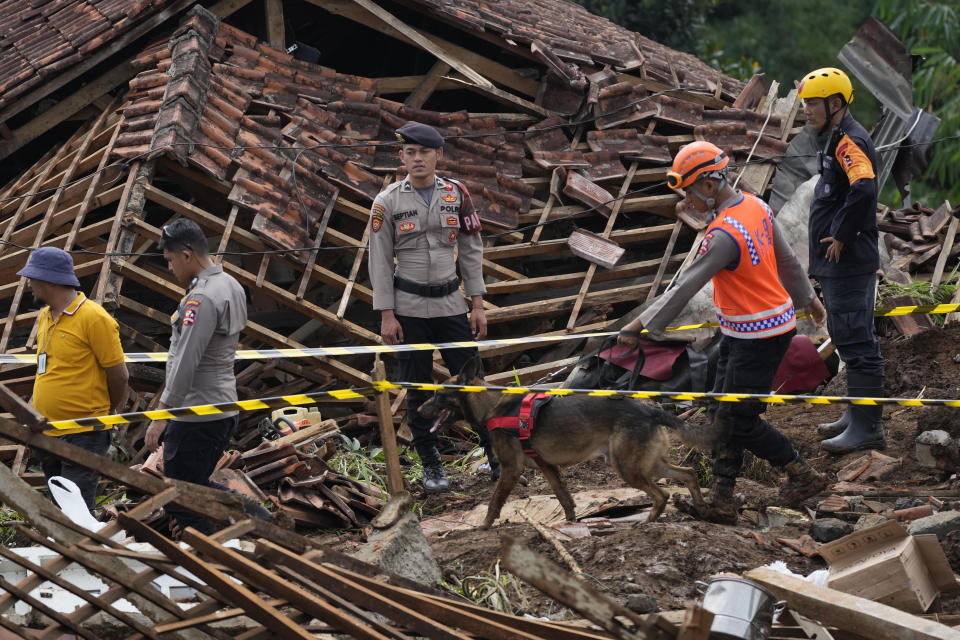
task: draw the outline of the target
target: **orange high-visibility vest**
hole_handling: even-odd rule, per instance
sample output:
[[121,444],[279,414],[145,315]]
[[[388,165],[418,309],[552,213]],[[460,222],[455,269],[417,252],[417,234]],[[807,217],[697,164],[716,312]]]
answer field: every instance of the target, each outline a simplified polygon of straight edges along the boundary
[[779,280],[773,241],[773,213],[767,204],[753,195],[743,194],[739,202],[723,210],[708,227],[707,233],[721,231],[729,235],[739,247],[739,259],[734,267],[725,268],[713,276],[714,301],[722,333],[732,337],[746,339],[766,338],[786,333],[797,326],[793,302]]

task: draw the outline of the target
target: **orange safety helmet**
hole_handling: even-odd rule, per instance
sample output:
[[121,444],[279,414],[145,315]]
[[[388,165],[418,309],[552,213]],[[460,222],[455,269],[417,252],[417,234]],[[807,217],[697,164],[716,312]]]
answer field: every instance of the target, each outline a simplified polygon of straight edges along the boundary
[[679,150],[673,161],[672,170],[667,172],[667,184],[672,189],[686,188],[695,182],[704,173],[724,170],[729,162],[729,158],[719,147],[707,141],[697,141],[686,145]]

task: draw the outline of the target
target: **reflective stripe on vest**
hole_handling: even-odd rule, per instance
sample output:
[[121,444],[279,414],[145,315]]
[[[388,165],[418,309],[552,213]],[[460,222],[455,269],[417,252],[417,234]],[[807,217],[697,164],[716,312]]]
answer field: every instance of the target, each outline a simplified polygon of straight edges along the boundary
[[773,215],[766,203],[752,195],[744,194],[738,203],[726,209],[712,222],[707,231],[723,231],[735,241],[739,250],[739,259],[735,267],[722,270],[713,277],[714,301],[722,333],[736,338],[757,339],[780,335],[796,327],[795,310],[791,298],[780,282],[773,243]]

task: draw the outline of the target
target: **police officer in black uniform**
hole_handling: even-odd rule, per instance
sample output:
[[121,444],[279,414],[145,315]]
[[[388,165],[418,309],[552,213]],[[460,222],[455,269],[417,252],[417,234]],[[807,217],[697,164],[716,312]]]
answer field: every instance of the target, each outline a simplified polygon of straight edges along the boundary
[[[879,256],[876,210],[878,195],[876,150],[868,133],[848,112],[853,98],[853,87],[847,75],[837,68],[823,68],[808,73],[799,88],[808,125],[815,131],[822,150],[818,157],[820,177],[816,187],[809,218],[809,274],[819,280],[827,313],[828,332],[847,368],[847,394],[853,397],[883,397],[884,362],[875,333],[874,314]],[[820,425],[819,432],[827,438],[820,444],[827,452],[840,454],[859,449],[883,449],[885,444],[881,405],[850,405],[838,421]]]
[[[396,130],[396,135],[401,144],[400,159],[408,174],[404,179],[393,183],[376,197],[371,210],[370,254],[368,264],[374,296],[373,307],[381,312],[381,337],[385,344],[450,342],[484,339],[487,329],[482,298],[485,288],[482,272],[481,224],[468,190],[456,180],[438,178],[435,167],[443,152],[443,138],[434,128],[420,123],[410,123]],[[409,390],[407,397],[407,417],[413,438],[413,444],[424,466],[424,489],[431,493],[447,491],[449,487],[437,447],[437,434],[430,432],[431,422],[419,415],[418,409],[429,397],[428,392]],[[398,353],[401,380],[411,382],[432,382],[432,351],[414,351]],[[442,349],[441,354],[450,372],[456,374],[476,352],[475,348]],[[496,477],[499,469],[489,446],[487,433],[478,434],[490,460],[492,477]],[[464,293],[470,301],[469,315]]]

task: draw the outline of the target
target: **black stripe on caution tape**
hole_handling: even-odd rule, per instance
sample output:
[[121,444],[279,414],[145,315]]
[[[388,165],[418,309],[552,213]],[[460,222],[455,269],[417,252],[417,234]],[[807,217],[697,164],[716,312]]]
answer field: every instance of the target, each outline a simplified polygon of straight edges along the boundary
[[320,399],[329,398],[344,400],[367,398],[373,393],[407,388],[424,391],[434,391],[449,389],[466,393],[489,392],[512,394],[542,393],[553,396],[584,395],[598,397],[623,397],[639,399],[668,399],[677,401],[712,400],[723,402],[747,402],[752,401],[776,404],[798,403],[819,405],[840,404],[869,405],[895,405],[911,407],[934,406],[960,407],[960,399],[896,398],[788,395],[784,394],[733,394],[729,393],[636,391],[597,389],[571,389],[544,387],[515,387],[374,381],[371,387],[335,390],[244,400],[236,402],[154,410],[50,422],[43,433],[57,436],[96,430],[104,430],[116,426],[146,420],[165,420],[188,416],[207,416],[235,412],[244,412],[311,404]]
[[311,404],[315,403],[318,399],[331,398],[342,400],[366,398],[372,394],[372,388],[359,389],[346,389],[245,400],[240,400],[236,402],[163,409],[69,420],[55,421],[48,423],[50,428],[43,431],[44,434],[59,436],[89,431],[110,429],[115,426],[146,420],[166,420],[189,416],[206,416],[237,412],[244,412]]
[[818,405],[841,404],[867,405],[934,406],[960,407],[960,399],[892,398],[872,397],[816,396],[778,394],[754,394],[695,392],[671,392],[594,389],[575,389],[536,387],[514,387],[420,383],[376,381],[372,383],[374,390],[381,391],[404,388],[424,391],[434,391],[449,389],[467,393],[484,392],[495,392],[503,394],[513,394],[542,393],[554,396],[582,395],[600,397],[623,397],[641,399],[655,399],[659,398],[681,401],[704,400],[710,399],[722,402],[748,402],[753,401],[774,404],[801,403]]

